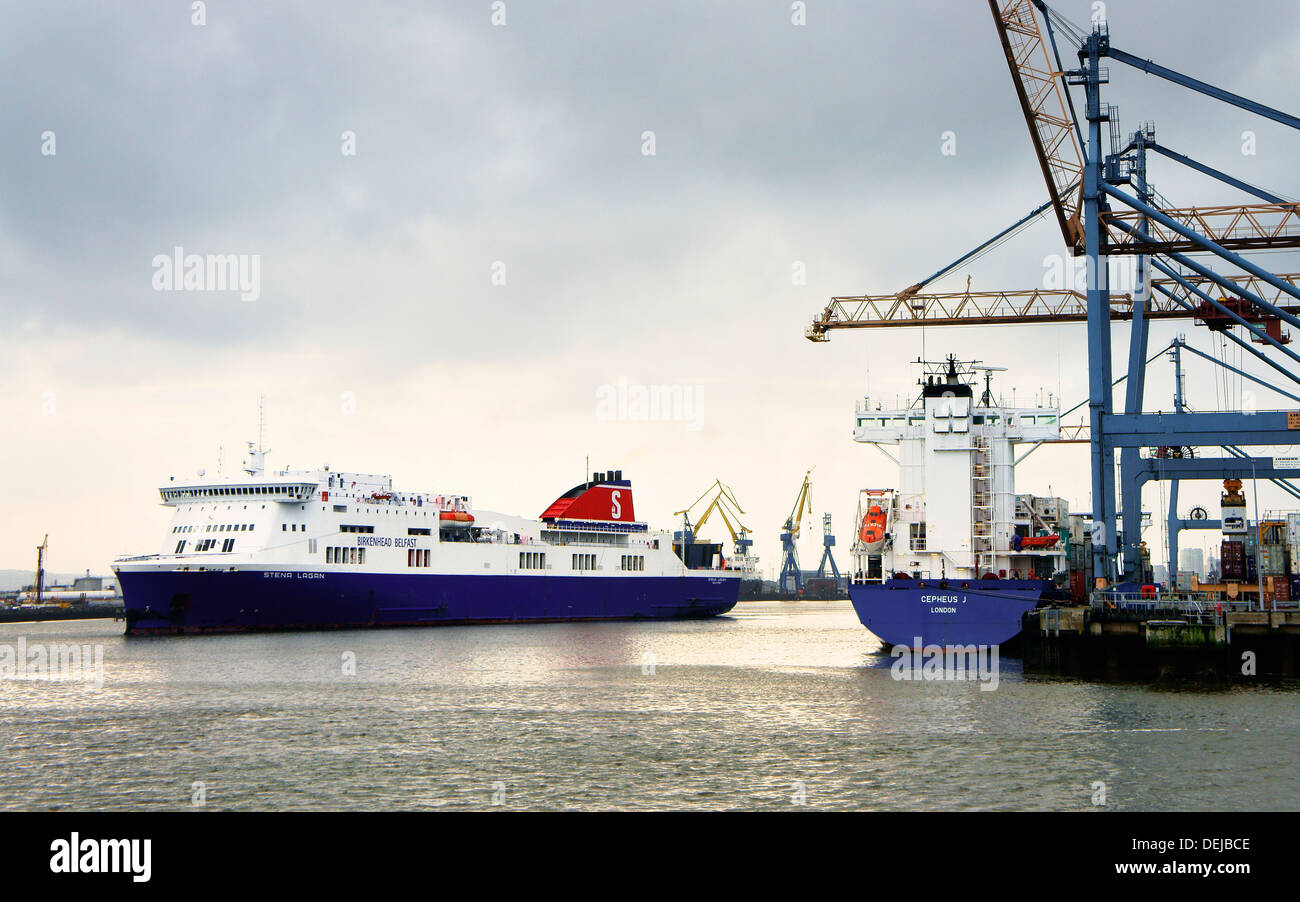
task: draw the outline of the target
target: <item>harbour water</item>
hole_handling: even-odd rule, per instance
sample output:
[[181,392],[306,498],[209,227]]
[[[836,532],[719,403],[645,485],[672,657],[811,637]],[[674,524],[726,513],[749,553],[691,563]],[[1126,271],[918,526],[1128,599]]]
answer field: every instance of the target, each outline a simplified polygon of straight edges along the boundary
[[978,682],[897,681],[878,643],[859,625],[848,602],[748,602],[723,619],[683,622],[465,627],[285,634],[126,639],[112,620],[0,625],[0,646],[102,645],[103,684],[0,679],[0,742],[7,753],[0,808],[38,810],[214,809],[273,810],[508,809],[1110,810],[1300,810],[1300,788],[1291,778],[1300,757],[1300,709],[1294,689],[1237,688],[1212,691],[1095,684],[1024,677],[1017,659],[1002,658],[996,690],[982,691]]

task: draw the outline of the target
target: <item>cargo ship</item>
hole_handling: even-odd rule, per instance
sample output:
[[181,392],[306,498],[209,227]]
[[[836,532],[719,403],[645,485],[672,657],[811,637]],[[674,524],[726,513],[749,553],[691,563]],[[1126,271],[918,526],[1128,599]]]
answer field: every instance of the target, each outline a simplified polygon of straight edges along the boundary
[[[992,397],[991,376],[997,369],[950,357],[941,363],[918,361],[923,370],[918,398],[906,408],[865,398],[857,403],[854,440],[875,446],[899,468],[895,487],[860,490],[849,597],[862,624],[887,645],[994,646],[1009,642],[1019,633],[1022,614],[1047,600],[1068,596],[1071,515],[1064,499],[1015,493],[1016,444],[1060,441],[1059,409],[1053,406],[1011,407]],[[974,388],[982,373],[985,385],[978,399]]]
[[738,602],[740,572],[723,568],[716,546],[675,545],[669,532],[654,531],[635,517],[631,483],[618,471],[599,472],[561,495],[535,520],[476,509],[469,494],[399,491],[389,476],[315,469],[266,472],[266,451],[252,443],[242,477],[167,483],[159,489],[162,504],[174,510],[160,551],[117,559],[113,564],[124,598],[127,635],[240,632],[429,625],[701,618],[724,614]]

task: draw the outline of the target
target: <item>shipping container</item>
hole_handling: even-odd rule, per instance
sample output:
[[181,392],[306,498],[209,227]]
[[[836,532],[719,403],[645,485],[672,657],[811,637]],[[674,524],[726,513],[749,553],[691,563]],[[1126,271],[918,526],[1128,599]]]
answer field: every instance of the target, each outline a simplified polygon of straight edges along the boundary
[[1288,573],[1286,548],[1282,545],[1271,544],[1267,545],[1260,545],[1256,553],[1256,565],[1259,573],[1267,576],[1284,575]]
[[1265,602],[1278,601],[1289,601],[1291,597],[1290,586],[1290,579],[1286,577],[1263,577],[1263,598]]

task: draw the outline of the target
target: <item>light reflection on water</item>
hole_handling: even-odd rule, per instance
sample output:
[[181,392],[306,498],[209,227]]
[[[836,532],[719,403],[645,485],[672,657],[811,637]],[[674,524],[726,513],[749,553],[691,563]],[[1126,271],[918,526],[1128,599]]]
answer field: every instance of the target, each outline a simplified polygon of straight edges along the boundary
[[[1025,678],[1017,660],[1003,657],[997,690],[980,692],[977,683],[898,682],[891,678],[888,659],[845,602],[744,603],[728,618],[696,622],[470,627],[126,640],[112,621],[0,625],[0,642],[97,643],[104,645],[105,681],[101,691],[70,683],[0,681],[0,741],[8,752],[0,808],[189,808],[192,782],[204,781],[211,808],[267,809],[490,808],[494,781],[506,784],[505,807],[604,809],[789,808],[801,783],[811,809],[1092,809],[1093,782],[1106,782],[1109,809],[1300,809],[1293,775],[1300,749],[1300,706],[1293,690],[1176,691]],[[356,676],[343,673],[346,654],[355,656]]]

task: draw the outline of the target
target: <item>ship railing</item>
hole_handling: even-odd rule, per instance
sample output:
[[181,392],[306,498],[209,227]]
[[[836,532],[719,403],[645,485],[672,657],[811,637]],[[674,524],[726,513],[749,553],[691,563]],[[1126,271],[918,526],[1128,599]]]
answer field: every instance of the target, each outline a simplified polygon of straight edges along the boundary
[[1156,598],[1122,593],[1106,593],[1092,598],[1091,607],[1100,610],[1120,610],[1146,616],[1158,614],[1175,616],[1197,623],[1217,623],[1222,613],[1232,611],[1247,611],[1253,609],[1253,601],[1215,601],[1205,597],[1161,596]]

